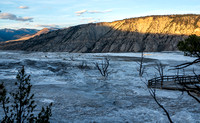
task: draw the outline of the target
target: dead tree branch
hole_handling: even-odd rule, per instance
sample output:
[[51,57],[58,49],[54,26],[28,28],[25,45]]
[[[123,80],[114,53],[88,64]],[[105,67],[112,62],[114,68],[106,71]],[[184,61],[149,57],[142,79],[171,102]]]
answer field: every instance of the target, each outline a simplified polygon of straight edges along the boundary
[[171,123],[173,123],[173,121],[172,121],[170,116],[168,112],[162,104],[158,102],[160,101],[157,100],[156,94],[156,90],[151,88],[149,88],[149,92],[150,94],[153,98],[159,107],[162,108],[165,113],[166,113],[167,117],[170,122]]
[[[197,85],[192,86],[194,87],[189,86],[186,84],[182,82],[179,83],[183,86],[183,88],[187,93],[187,94],[193,98],[198,102],[200,103],[200,99],[196,96],[199,96],[200,94],[200,87]],[[195,96],[195,94],[196,94],[196,95]]]
[[[198,97],[200,94],[200,87],[198,85],[194,84],[192,87],[187,84],[183,82],[179,81],[179,82],[182,86],[184,91],[186,91],[189,96],[190,96],[198,102],[200,103],[200,99]],[[175,66],[175,69],[183,69],[194,64],[196,64],[200,62],[200,58],[197,59],[192,62],[189,62],[185,63]],[[196,78],[200,83],[200,76],[195,73],[194,69],[193,68],[193,72],[196,77]]]
[[110,61],[107,57],[105,58],[104,59],[101,64],[100,66],[99,63],[96,62],[95,65],[102,76],[107,77],[109,73],[108,70],[109,65],[110,67]]
[[200,62],[200,58],[197,59],[192,62],[188,62],[175,66],[175,69],[181,69],[185,68],[189,66]]

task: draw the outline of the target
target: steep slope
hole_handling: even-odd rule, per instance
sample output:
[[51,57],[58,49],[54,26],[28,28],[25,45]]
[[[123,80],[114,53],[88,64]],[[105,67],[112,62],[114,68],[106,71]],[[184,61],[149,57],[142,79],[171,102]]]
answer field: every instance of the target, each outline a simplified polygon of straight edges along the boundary
[[18,39],[6,41],[6,42],[10,42],[17,41],[27,40],[36,36],[40,36],[39,35],[48,33],[48,32],[51,30],[47,28],[43,28],[43,29],[32,35],[26,35]]
[[[18,50],[22,50],[19,48],[23,45],[24,41],[28,40],[37,36],[39,36],[43,34],[46,34],[51,31],[51,29],[45,28],[39,31],[33,35],[27,35],[15,40],[11,40],[3,42],[0,42],[0,49],[4,50],[2,49],[14,50],[12,49]],[[54,30],[53,28],[52,30]]]
[[17,49],[31,51],[56,51],[79,52],[136,52],[144,50],[145,51],[166,51],[177,50],[176,44],[177,46],[178,41],[183,40],[189,35],[192,34],[200,35],[200,15],[167,15],[163,16],[151,16],[135,18],[128,19],[116,21],[108,23],[107,22],[103,23],[89,24],[75,26],[64,29],[53,31],[46,34],[35,37],[25,41],[19,45],[20,44],[10,46],[6,44],[2,45],[0,43],[0,49]]
[[27,29],[23,28],[21,29],[16,30],[14,29],[0,29],[0,42],[4,41],[13,40],[20,38],[24,36],[29,36],[34,34],[37,33],[38,30],[32,29]]

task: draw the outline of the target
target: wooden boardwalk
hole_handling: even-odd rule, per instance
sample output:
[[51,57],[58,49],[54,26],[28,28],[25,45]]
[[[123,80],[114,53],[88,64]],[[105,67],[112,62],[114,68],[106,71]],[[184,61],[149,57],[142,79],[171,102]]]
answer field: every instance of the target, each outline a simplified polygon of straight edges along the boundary
[[148,87],[151,88],[167,89],[170,90],[184,90],[182,85],[185,84],[189,85],[200,84],[200,77],[198,76],[199,77],[195,76],[161,76],[163,77],[158,77],[148,80]]

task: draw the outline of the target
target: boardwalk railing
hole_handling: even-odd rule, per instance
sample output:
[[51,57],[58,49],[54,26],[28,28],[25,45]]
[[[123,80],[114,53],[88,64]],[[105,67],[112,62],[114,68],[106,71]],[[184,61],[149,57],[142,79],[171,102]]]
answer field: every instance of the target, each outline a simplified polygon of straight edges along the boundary
[[174,84],[193,84],[200,83],[200,76],[182,76],[178,75],[180,76],[166,76],[158,77],[148,80],[148,87],[154,87],[159,85],[162,89],[163,84],[169,83],[170,82],[174,82]]

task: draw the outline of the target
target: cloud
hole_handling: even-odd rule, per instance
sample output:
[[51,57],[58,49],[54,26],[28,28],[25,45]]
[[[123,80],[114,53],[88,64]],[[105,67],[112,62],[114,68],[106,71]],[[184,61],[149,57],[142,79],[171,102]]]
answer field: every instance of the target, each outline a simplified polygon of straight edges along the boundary
[[92,20],[94,18],[90,17],[86,17],[88,18],[81,18],[81,20]]
[[106,10],[102,11],[94,10],[90,10],[92,11],[88,11],[88,13],[105,13],[113,11],[111,10]]
[[24,9],[29,9],[29,7],[27,6],[20,6],[17,8]]
[[92,23],[96,23],[97,21],[95,18],[91,17],[83,17],[85,18],[81,18],[82,22]]
[[87,12],[87,10],[81,10],[79,11],[74,12],[79,16]]
[[95,20],[92,20],[88,21],[88,23],[94,23],[98,21]]
[[60,26],[58,25],[52,24],[48,24],[46,25],[35,25],[35,27],[50,28],[60,28]]
[[89,10],[82,10],[74,12],[78,15],[76,16],[79,16],[85,13],[89,13],[93,14],[98,13],[105,13],[113,11],[111,10],[106,10],[102,11],[94,10],[87,11]]
[[0,19],[5,19],[19,21],[26,21],[33,22],[33,18],[29,17],[17,17],[16,15],[9,13],[0,13]]

